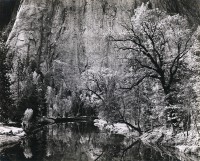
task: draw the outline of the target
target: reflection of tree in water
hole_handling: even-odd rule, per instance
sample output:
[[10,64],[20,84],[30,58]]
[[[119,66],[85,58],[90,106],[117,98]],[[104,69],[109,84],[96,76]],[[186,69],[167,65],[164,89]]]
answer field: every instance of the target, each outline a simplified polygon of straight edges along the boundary
[[46,138],[47,129],[41,129],[37,134],[28,136],[28,137],[23,140],[22,139],[21,146],[23,150],[23,158],[25,158],[29,160],[30,161],[38,161],[45,157],[46,156],[47,142],[47,136]]
[[180,160],[176,158],[176,157],[172,155],[168,155],[165,151],[162,151],[162,149],[158,149],[158,147],[155,149],[152,147],[145,145],[139,140],[136,141],[132,143],[132,144],[128,146],[124,149],[123,149],[122,153],[121,158],[122,161],[126,160],[137,161],[171,161],[180,161]]
[[8,154],[6,161],[10,160],[21,161],[27,161],[25,160],[34,161],[95,161],[93,160],[102,161],[123,161],[127,160],[136,161],[179,161],[176,158],[166,154],[164,150],[156,149],[156,150],[151,147],[147,146],[143,144],[139,141],[132,139],[128,139],[123,136],[109,133],[100,133],[97,128],[90,124],[82,123],[75,124],[73,123],[66,124],[56,124],[48,126],[40,130],[37,134],[30,136],[21,143],[21,146],[16,146],[5,151],[5,154]]
[[[32,142],[31,149],[36,149],[32,151],[34,160],[35,159],[44,158],[50,160],[73,160],[82,160],[84,161],[91,160],[87,155],[85,148],[87,149],[91,141],[98,129],[88,124],[81,123],[79,124],[56,124],[48,126],[45,130],[40,132],[35,136],[31,138]],[[42,149],[42,152],[39,150]],[[27,146],[26,149],[28,149]]]
[[121,135],[117,135],[111,134],[110,136],[108,133],[104,140],[99,140],[100,142],[100,147],[98,148],[102,149],[102,152],[98,155],[97,153],[96,156],[97,156],[95,160],[113,160],[114,158],[118,158],[120,157],[120,153],[123,146],[124,148],[123,142],[124,138],[125,137]]
[[[176,161],[181,161],[174,156],[168,153],[168,154],[160,149],[159,150],[143,144],[140,140],[130,140],[127,142],[121,141],[116,142],[116,140],[111,144],[107,144],[102,147],[104,147],[102,153],[99,155],[97,157],[95,161],[99,160],[100,161],[106,161],[110,160],[119,161],[125,161],[129,160],[134,161]],[[108,139],[110,139],[109,136]]]
[[30,143],[29,139],[26,139],[22,141],[23,148],[24,150],[23,155],[24,153],[25,158],[32,158],[33,156],[30,145]]

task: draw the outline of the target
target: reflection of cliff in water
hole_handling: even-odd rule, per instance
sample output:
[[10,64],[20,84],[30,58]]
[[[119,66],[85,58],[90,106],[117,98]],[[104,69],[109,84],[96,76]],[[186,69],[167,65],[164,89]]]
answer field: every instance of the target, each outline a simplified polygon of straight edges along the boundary
[[45,128],[36,134],[22,141],[22,143],[11,148],[7,149],[0,153],[0,157],[7,161],[9,160],[22,161],[28,160],[31,161],[92,161],[96,160],[103,161],[121,161],[125,160],[138,161],[180,161],[174,155],[168,154],[163,151],[159,150],[157,151],[150,147],[146,146],[139,141],[132,139],[128,139],[121,135],[116,135],[108,133],[100,133],[98,129],[94,125],[86,123],[72,123],[68,124],[57,124],[51,125]]

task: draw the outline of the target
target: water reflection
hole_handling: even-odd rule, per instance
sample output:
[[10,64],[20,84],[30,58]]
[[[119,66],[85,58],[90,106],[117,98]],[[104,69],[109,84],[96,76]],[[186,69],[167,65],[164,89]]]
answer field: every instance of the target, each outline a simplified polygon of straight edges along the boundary
[[138,140],[132,139],[128,139],[121,135],[116,135],[107,133],[103,133],[99,132],[98,128],[92,124],[86,123],[67,123],[65,124],[56,124],[48,126],[40,130],[37,134],[30,136],[14,147],[3,150],[0,155],[0,161],[27,161],[25,160],[34,161],[92,161],[96,160],[101,161],[180,161],[175,156],[167,153],[159,149],[155,150],[154,148],[147,146],[143,144]]
[[28,139],[26,139],[22,141],[23,148],[24,150],[23,155],[24,153],[25,158],[32,158],[33,156],[32,151],[30,145],[30,140]]

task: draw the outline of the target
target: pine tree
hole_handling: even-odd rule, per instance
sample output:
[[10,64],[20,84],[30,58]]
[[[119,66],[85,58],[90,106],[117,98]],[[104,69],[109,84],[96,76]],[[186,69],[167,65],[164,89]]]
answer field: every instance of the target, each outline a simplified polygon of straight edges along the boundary
[[6,54],[7,50],[5,46],[5,44],[3,40],[0,40],[0,121],[7,122],[9,118],[11,115],[11,108],[13,103],[11,98],[10,85],[10,80],[8,75],[9,69],[7,64],[6,63]]

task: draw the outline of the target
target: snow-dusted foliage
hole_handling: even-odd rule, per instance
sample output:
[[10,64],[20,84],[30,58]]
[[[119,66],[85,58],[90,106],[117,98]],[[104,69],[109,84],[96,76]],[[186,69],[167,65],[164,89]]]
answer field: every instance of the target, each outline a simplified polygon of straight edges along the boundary
[[88,70],[82,74],[82,88],[85,92],[87,96],[86,99],[89,104],[92,104],[93,107],[101,107],[99,111],[101,116],[102,115],[107,119],[112,120],[112,121],[117,119],[117,116],[119,119],[119,103],[120,99],[119,88],[119,73],[111,69],[107,68],[99,68],[95,67]]
[[[165,12],[158,9],[149,9],[147,4],[143,4],[135,10],[129,22],[122,23],[123,32],[118,32],[118,35],[111,32],[111,36],[107,36],[108,48],[114,45],[118,49],[117,53],[119,57],[118,62],[111,62],[114,52],[106,53],[105,60],[99,59],[100,62],[96,64],[92,63],[88,60],[87,64],[82,63],[83,69],[79,68],[78,74],[72,68],[69,75],[66,74],[70,63],[63,61],[59,58],[52,59],[47,71],[42,71],[39,63],[32,57],[20,57],[16,59],[14,67],[17,71],[12,77],[13,82],[12,87],[16,89],[17,93],[13,97],[18,100],[18,107],[21,109],[20,114],[24,113],[25,109],[29,107],[32,108],[32,114],[35,121],[39,117],[45,116],[57,118],[62,118],[72,116],[98,116],[107,121],[111,128],[115,122],[120,122],[127,126],[131,129],[136,130],[141,134],[146,131],[151,130],[159,126],[173,127],[175,133],[177,127],[184,131],[189,129],[191,122],[190,116],[194,116],[195,123],[197,118],[194,113],[198,111],[197,108],[199,101],[197,96],[199,92],[197,80],[200,78],[196,75],[198,66],[197,60],[192,66],[190,62],[197,59],[199,42],[194,41],[193,31],[188,24],[187,19],[179,15],[169,15]],[[24,38],[23,34],[18,37]],[[74,66],[72,61],[70,66]]]
[[189,26],[187,20],[183,17],[179,15],[175,15],[171,16],[165,12],[158,9],[148,9],[147,5],[143,5],[135,10],[135,14],[132,17],[129,24],[123,24],[126,32],[116,38],[113,38],[114,41],[118,42],[119,49],[131,52],[132,54],[131,62],[136,74],[144,75],[147,78],[153,79],[158,82],[161,86],[164,92],[167,97],[169,103],[172,104],[176,102],[176,94],[172,94],[173,92],[178,90],[178,84],[182,81],[179,79],[185,79],[187,75],[184,74],[187,73],[185,58],[193,43],[192,35],[192,31]]
[[[188,58],[192,53],[192,46],[194,42],[193,32],[188,24],[187,19],[179,15],[169,15],[165,12],[158,9],[148,9],[147,5],[143,5],[135,9],[134,15],[131,18],[129,23],[122,24],[125,30],[124,32],[113,36],[110,41],[115,42],[119,50],[127,52],[124,56],[124,61],[120,71],[119,70],[108,68],[102,68],[93,67],[85,71],[82,75],[82,88],[88,95],[88,102],[95,107],[102,107],[98,109],[102,116],[110,121],[117,120],[135,126],[131,128],[141,131],[144,130],[148,130],[158,126],[166,124],[167,108],[173,111],[173,107],[180,107],[180,110],[175,110],[179,116],[177,124],[190,123],[190,119],[186,119],[190,116],[190,111],[192,104],[196,98],[196,93],[191,87],[193,86],[190,79],[193,74],[193,70],[189,67]],[[165,120],[163,123],[163,115],[164,114]]]

